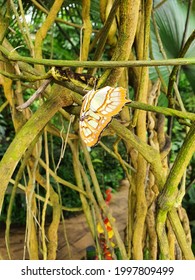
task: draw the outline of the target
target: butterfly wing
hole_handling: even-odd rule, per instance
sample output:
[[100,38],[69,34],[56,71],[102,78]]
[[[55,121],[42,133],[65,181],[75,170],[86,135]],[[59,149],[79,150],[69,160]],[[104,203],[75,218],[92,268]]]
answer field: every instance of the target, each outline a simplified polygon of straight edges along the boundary
[[80,133],[81,137],[86,144],[86,145],[90,147],[95,145],[98,141],[101,133],[111,120],[114,115],[118,114],[124,105],[124,104],[128,102],[126,98],[126,90],[121,87],[113,88],[108,86],[96,91],[92,90],[85,95],[81,110],[80,119]]

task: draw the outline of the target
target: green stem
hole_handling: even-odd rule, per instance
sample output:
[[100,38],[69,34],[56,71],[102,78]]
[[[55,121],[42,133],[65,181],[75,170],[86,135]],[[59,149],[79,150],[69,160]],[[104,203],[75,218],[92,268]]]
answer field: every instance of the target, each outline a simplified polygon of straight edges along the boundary
[[129,143],[144,157],[147,162],[151,164],[151,170],[156,178],[156,182],[160,191],[163,187],[165,182],[165,176],[163,172],[163,167],[162,165],[160,156],[157,150],[150,146],[144,141],[139,138],[123,125],[122,125],[115,119],[114,118],[110,124],[110,127],[114,129],[118,136],[120,136],[123,140],[128,142]]
[[14,54],[14,52],[10,53],[7,49],[2,46],[0,46],[0,50],[9,60],[16,61],[21,61],[30,63],[34,64],[47,65],[45,66],[74,67],[86,67],[90,68],[97,67],[105,68],[122,67],[131,67],[152,66],[177,65],[195,65],[195,57],[187,58],[168,59],[166,60],[150,60],[128,61],[89,61],[61,60],[43,59],[39,59],[28,57],[26,57]]
[[72,99],[69,93],[64,91],[64,88],[54,85],[52,93],[48,99],[36,112],[20,130],[16,135],[3,157],[0,163],[1,184],[0,193],[0,214],[1,212],[3,203],[6,189],[10,179],[19,161],[25,152],[36,137],[42,130],[49,121],[54,115],[61,107],[71,105],[72,103]]
[[[177,200],[178,190],[178,185],[180,182],[184,172],[186,169],[195,150],[195,122],[191,127],[177,156],[172,168],[166,181],[165,185],[161,194],[158,201],[159,203],[159,211],[157,217],[157,228],[158,238],[162,241],[165,237],[165,225],[167,214],[168,213],[169,218],[174,231],[185,258],[186,259],[194,259],[193,254],[187,240],[174,206]],[[163,254],[166,259],[170,256],[166,255],[167,249],[163,245],[161,249],[161,253]]]
[[176,236],[177,236],[177,240],[179,244],[183,254],[186,260],[194,260],[194,256],[192,251],[191,248],[190,244],[188,243],[186,235],[184,231],[177,213],[175,208],[168,213],[168,217],[169,219]]
[[184,172],[186,169],[195,151],[195,124],[194,122],[190,129],[178,154],[172,167],[162,192],[159,198],[159,204],[160,208],[165,210],[167,211],[171,209],[174,205],[175,204],[178,192],[178,185],[180,182]]
[[112,215],[108,206],[105,201],[101,192],[99,184],[97,179],[96,174],[93,167],[89,153],[85,144],[83,143],[82,142],[82,147],[85,157],[88,167],[92,181],[97,198],[97,200],[102,210],[106,217],[108,217],[110,223],[114,233],[117,244],[121,254],[123,260],[127,259],[127,256],[123,241],[122,240],[115,223]]
[[178,117],[184,119],[188,119],[192,121],[195,121],[195,115],[194,113],[179,111],[177,110],[164,107],[154,106],[140,102],[135,101],[131,101],[131,103],[127,104],[126,105],[132,108],[141,109],[141,110],[150,111],[158,113],[162,113],[163,115],[168,116]]
[[47,79],[51,77],[52,77],[51,73],[49,72],[44,75],[37,76],[33,75],[20,75],[12,74],[8,72],[6,72],[2,70],[0,70],[0,74],[4,76],[13,80],[18,80],[31,82],[35,82],[39,80],[42,80]]
[[[168,99],[169,97],[169,102],[175,102],[170,100],[173,100],[170,98],[172,98],[171,94],[173,87],[174,83],[176,80],[177,74],[179,69],[179,65],[175,65],[172,70],[169,80],[168,88],[167,93]],[[179,54],[179,57],[184,57],[184,56],[191,45],[195,38],[195,30],[194,30],[191,35],[190,35],[183,48]]]
[[105,24],[104,25],[101,31],[102,36],[100,38],[96,48],[94,56],[95,60],[99,60],[101,58],[103,51],[103,50],[105,46],[108,35],[108,33],[115,17],[116,17],[116,13],[119,5],[120,4],[120,0],[115,0],[115,2],[113,4],[108,17]]
[[169,253],[169,247],[168,240],[166,232],[165,225],[167,218],[167,212],[160,209],[157,216],[156,221],[156,228],[158,236],[160,249],[161,255],[161,259],[166,260],[168,260],[170,258]]

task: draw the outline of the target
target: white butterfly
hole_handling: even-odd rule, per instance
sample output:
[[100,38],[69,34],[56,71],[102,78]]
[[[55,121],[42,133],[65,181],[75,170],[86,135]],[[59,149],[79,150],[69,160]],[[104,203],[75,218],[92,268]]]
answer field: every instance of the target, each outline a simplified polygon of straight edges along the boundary
[[114,115],[118,114],[126,103],[131,101],[126,99],[126,89],[120,87],[114,88],[107,86],[99,90],[92,90],[87,93],[84,98],[81,109],[79,126],[80,130],[80,136],[87,146],[91,147],[95,145],[98,141],[101,133],[111,120]]

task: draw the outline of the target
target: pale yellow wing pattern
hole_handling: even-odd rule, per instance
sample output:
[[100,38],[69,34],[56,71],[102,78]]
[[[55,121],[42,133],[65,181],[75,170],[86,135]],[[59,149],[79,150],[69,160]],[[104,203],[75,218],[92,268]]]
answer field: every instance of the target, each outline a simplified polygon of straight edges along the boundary
[[87,146],[91,147],[95,145],[98,141],[101,133],[111,120],[114,115],[118,114],[126,103],[130,101],[126,99],[126,89],[120,87],[114,88],[107,86],[97,91],[91,90],[85,95],[81,110],[80,117],[80,135],[83,140]]

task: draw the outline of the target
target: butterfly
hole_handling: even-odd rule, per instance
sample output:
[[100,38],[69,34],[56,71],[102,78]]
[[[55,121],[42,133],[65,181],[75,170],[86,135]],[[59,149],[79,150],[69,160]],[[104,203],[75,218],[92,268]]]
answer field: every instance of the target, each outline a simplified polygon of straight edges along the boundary
[[82,139],[88,147],[94,146],[99,140],[101,133],[111,120],[114,115],[118,114],[126,103],[131,101],[127,99],[126,100],[126,96],[127,90],[121,87],[114,88],[107,86],[96,91],[93,89],[86,94],[83,101],[80,114],[80,120],[79,125],[80,135]]

